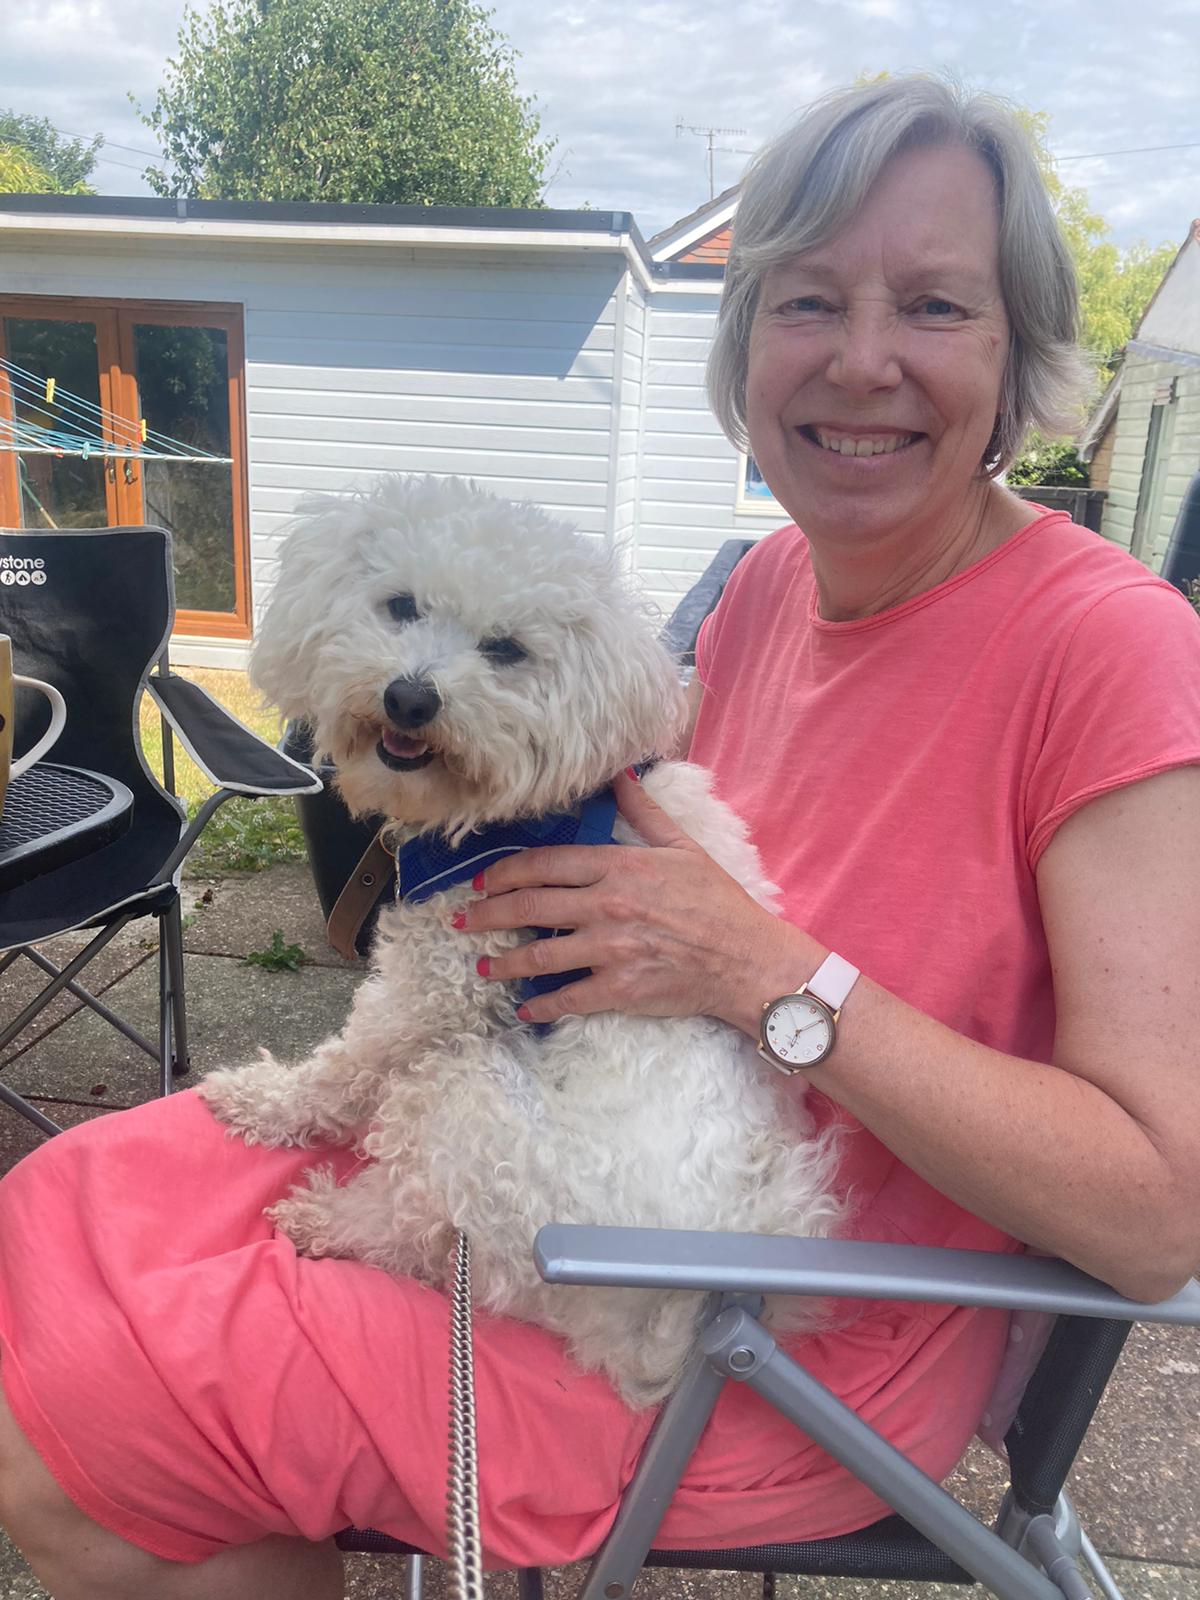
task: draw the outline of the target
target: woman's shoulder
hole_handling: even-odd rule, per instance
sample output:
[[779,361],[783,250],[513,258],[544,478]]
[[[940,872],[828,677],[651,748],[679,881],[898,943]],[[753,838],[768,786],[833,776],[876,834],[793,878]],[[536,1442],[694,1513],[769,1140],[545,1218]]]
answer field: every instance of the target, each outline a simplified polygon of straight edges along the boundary
[[1008,591],[1012,604],[1049,640],[1070,633],[1095,611],[1097,618],[1175,616],[1182,625],[1196,622],[1196,616],[1184,595],[1117,544],[1059,514],[1034,506],[1035,521],[1012,541],[1008,559],[999,560],[993,572],[996,583]]

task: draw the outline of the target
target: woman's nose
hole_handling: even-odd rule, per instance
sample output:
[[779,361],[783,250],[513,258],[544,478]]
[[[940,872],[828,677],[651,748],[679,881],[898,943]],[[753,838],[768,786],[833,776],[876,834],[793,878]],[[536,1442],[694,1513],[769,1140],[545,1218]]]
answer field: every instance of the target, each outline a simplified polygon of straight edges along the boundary
[[881,307],[872,306],[865,308],[853,308],[845,315],[837,332],[827,371],[828,382],[850,394],[863,394],[895,388],[902,377],[897,340],[895,316]]

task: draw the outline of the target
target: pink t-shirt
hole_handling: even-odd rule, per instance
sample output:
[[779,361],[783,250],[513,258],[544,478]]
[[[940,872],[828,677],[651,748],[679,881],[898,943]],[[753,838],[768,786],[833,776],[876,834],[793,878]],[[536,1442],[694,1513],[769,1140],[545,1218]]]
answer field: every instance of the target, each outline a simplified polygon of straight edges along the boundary
[[[785,916],[902,999],[969,1037],[1016,1056],[1050,1062],[1055,1028],[1053,985],[1034,872],[1057,826],[1091,798],[1168,768],[1200,762],[1200,621],[1184,597],[1122,551],[1058,513],[1044,513],[966,571],[899,606],[864,619],[836,623],[820,618],[807,542],[795,526],[766,537],[741,561],[697,642],[697,669],[705,688],[690,757],[714,771],[718,793],[748,821],[768,871],[783,891]],[[848,1132],[842,1178],[858,1202],[851,1233],[869,1239],[981,1249],[1016,1249],[1014,1242],[935,1191],[832,1101],[809,1090],[819,1121],[839,1120]],[[1001,1350],[988,1314],[924,1307],[930,1332],[949,1342],[957,1325],[994,1372]],[[896,1438],[920,1431],[914,1407],[929,1406],[929,1386],[899,1370],[914,1354],[897,1342],[891,1423]],[[978,1385],[940,1394],[943,1437],[968,1436],[982,1409]],[[826,1377],[838,1390],[836,1336]]]

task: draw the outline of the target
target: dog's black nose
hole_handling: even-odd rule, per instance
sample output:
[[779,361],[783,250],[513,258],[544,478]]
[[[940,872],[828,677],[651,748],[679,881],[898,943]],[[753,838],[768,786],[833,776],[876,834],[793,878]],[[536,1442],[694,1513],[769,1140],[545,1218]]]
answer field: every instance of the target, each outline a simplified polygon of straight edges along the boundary
[[409,677],[403,677],[392,681],[387,687],[383,697],[386,714],[391,722],[401,729],[420,728],[432,721],[441,708],[441,700],[435,688],[425,680]]

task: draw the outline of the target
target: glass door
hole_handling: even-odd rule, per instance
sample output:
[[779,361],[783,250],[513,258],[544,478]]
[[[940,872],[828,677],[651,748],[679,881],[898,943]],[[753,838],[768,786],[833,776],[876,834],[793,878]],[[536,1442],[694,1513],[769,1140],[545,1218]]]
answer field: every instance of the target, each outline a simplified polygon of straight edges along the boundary
[[[17,446],[7,465],[16,512],[13,526],[35,529],[106,527],[118,521],[116,473],[109,470],[98,441],[114,439],[111,427],[104,424],[111,407],[111,384],[101,376],[110,372],[116,345],[115,324],[111,314],[97,318],[65,310],[62,314],[5,316],[0,321],[0,355],[6,359],[2,372],[6,387],[4,420],[11,423],[11,442]],[[97,440],[96,452],[81,453],[78,446],[81,439]]]
[[250,637],[249,557],[245,492],[242,399],[243,362],[240,309],[225,307],[59,302],[31,298],[0,301],[0,524],[22,527],[96,527],[147,524],[165,527],[173,534],[178,632],[233,638]]
[[240,397],[233,376],[240,371],[240,322],[217,313],[146,310],[129,313],[121,322],[123,363],[133,382],[135,411],[157,453],[138,463],[133,488],[139,497],[141,521],[167,528],[173,535],[177,605],[180,618],[199,627],[200,617],[237,616],[246,612],[244,519],[234,458],[241,422]]

